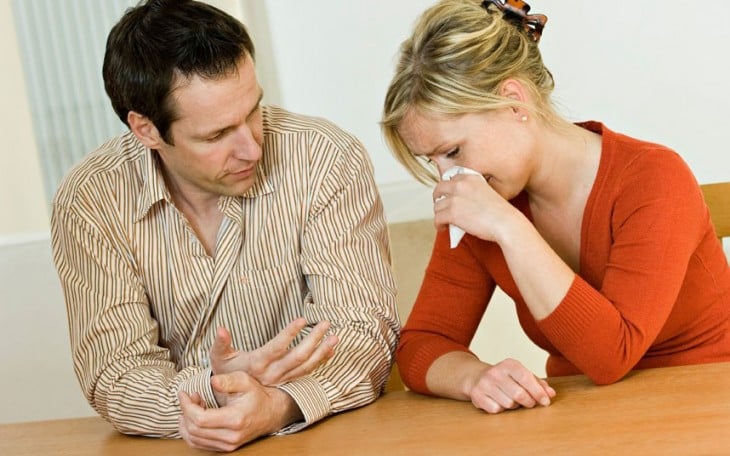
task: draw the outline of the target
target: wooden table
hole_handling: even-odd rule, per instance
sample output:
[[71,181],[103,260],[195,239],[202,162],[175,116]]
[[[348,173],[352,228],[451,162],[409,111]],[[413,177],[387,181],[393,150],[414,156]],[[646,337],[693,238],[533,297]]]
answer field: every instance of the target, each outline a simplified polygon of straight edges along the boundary
[[[584,376],[560,377],[549,379],[558,394],[551,406],[532,409],[520,409],[492,416],[479,411],[469,403],[427,397],[404,391],[387,393],[372,405],[332,417],[294,435],[269,437],[243,447],[238,453],[246,455],[384,455],[464,455],[473,454],[496,455],[532,454],[561,455],[565,454],[686,455],[730,454],[730,362],[636,371],[620,382],[607,386],[595,386]],[[75,419],[0,425],[0,456],[29,455],[177,455],[204,454],[189,448],[181,440],[162,440],[123,436],[117,433],[100,418]]]

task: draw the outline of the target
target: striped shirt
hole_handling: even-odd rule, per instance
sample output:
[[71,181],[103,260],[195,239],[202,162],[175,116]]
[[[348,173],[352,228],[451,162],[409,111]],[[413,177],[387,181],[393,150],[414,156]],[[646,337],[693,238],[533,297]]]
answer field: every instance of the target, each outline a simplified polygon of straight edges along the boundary
[[312,373],[281,386],[297,402],[306,420],[285,430],[295,431],[328,415],[370,403],[378,397],[389,374],[400,327],[395,304],[395,287],[391,272],[387,229],[369,158],[359,141],[325,120],[296,115],[275,107],[263,108],[264,140],[257,181],[242,197],[221,197],[218,205],[224,216],[217,238],[215,257],[209,256],[180,211],[175,207],[164,183],[157,155],[142,145],[130,131],[111,140],[89,155],[64,179],[54,200],[51,225],[54,259],[64,291],[75,371],[85,396],[96,411],[123,433],[162,437],[178,437],[178,390],[200,393],[208,407],[217,407],[211,388],[207,354],[219,325],[230,329],[235,348],[248,351],[264,345],[296,317],[303,316],[309,321],[305,333],[318,322],[326,319],[340,339],[335,356]]

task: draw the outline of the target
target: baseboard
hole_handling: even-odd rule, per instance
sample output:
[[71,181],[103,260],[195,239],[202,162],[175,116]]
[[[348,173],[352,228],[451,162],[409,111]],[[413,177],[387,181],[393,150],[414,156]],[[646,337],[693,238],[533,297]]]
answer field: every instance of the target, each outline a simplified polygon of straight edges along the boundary
[[378,185],[383,202],[388,223],[396,223],[433,218],[432,188],[413,180],[411,181],[402,181]]
[[34,233],[20,234],[5,236],[0,236],[0,247],[19,245],[31,243],[35,242],[48,241],[50,238],[50,232],[41,232],[39,233]]

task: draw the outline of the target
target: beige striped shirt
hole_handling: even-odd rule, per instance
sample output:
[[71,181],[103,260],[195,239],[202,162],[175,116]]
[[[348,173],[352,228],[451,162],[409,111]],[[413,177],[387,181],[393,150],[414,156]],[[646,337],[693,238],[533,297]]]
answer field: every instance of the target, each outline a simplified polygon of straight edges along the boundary
[[335,356],[311,374],[281,386],[299,405],[307,421],[289,429],[298,429],[333,413],[368,404],[377,398],[389,373],[399,330],[385,221],[369,158],[358,140],[325,120],[296,115],[275,107],[263,108],[264,141],[257,182],[243,197],[220,197],[219,206],[225,217],[218,234],[215,257],[209,256],[182,214],[176,209],[165,186],[156,154],[139,143],[131,132],[110,140],[83,160],[62,182],[53,204],[52,239],[55,261],[65,295],[75,371],[87,399],[96,411],[124,433],[178,438],[178,390],[200,393],[209,407],[215,407],[206,356],[219,326],[230,328],[236,349],[253,350],[267,342],[296,317],[305,316],[311,326],[326,319],[340,339]]

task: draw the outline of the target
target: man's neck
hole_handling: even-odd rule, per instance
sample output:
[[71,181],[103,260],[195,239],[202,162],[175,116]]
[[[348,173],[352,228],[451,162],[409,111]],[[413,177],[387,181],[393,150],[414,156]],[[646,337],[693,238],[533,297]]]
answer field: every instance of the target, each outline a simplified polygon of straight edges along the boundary
[[218,204],[220,196],[205,192],[195,188],[190,188],[165,173],[165,181],[175,206],[183,215],[210,257],[214,257],[217,237],[223,218],[223,214],[219,208]]

